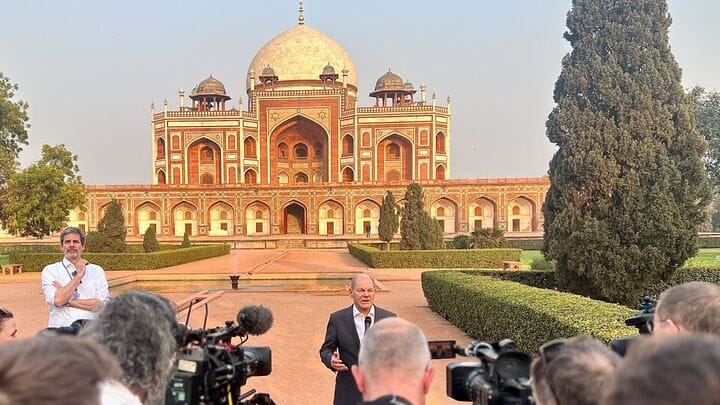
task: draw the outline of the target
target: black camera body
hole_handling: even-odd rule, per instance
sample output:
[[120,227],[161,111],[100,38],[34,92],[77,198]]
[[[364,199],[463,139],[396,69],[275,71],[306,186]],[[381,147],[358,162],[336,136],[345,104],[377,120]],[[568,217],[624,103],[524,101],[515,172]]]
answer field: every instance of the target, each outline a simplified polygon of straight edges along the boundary
[[531,385],[529,380],[531,357],[524,353],[516,351],[514,343],[508,339],[496,343],[480,342],[472,342],[468,347],[464,348],[455,345],[453,341],[435,342],[430,342],[430,351],[434,358],[449,358],[457,355],[478,357],[479,362],[457,362],[448,364],[446,381],[447,395],[458,401],[471,402],[475,405],[495,405],[516,404],[521,405],[533,403]]
[[[226,321],[225,326],[209,329],[187,330],[176,361],[176,370],[168,386],[165,405],[213,405],[232,404],[255,405],[274,404],[268,394],[256,394],[254,389],[241,395],[241,387],[245,385],[249,377],[270,375],[272,368],[272,355],[270,347],[254,347],[242,346],[249,334],[258,335],[268,330],[272,324],[272,315],[268,309],[263,307],[247,306],[238,313],[236,325],[233,321]],[[242,340],[236,345],[230,341],[237,336]]]
[[[638,315],[629,318],[625,320],[625,325],[635,327],[640,335],[652,333],[653,320],[657,302],[653,297],[646,296],[641,299],[640,312]],[[627,336],[616,339],[610,342],[610,346],[612,350],[621,356],[624,356],[628,348],[639,336],[635,335],[636,336]]]

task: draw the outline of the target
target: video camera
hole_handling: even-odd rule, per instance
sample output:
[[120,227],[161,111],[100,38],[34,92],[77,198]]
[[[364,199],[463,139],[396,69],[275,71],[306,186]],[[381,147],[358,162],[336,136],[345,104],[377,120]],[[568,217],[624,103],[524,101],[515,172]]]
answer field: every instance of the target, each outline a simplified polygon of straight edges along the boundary
[[[625,320],[625,324],[628,326],[635,326],[640,334],[651,334],[652,330],[654,313],[656,308],[657,302],[655,298],[648,296],[644,296],[639,307],[640,313]],[[621,356],[624,356],[629,346],[639,336],[625,336],[611,341],[610,345],[611,349]]]
[[471,402],[475,405],[497,405],[514,404],[521,405],[534,403],[530,381],[530,366],[532,358],[527,354],[517,351],[513,341],[508,338],[497,343],[479,342],[472,341],[469,346],[464,348],[455,344],[455,341],[432,341],[428,343],[432,359],[454,358],[458,355],[478,358],[481,362],[456,362],[448,364],[446,380],[448,396],[458,401]]
[[[225,326],[208,329],[186,330],[176,362],[176,370],[168,387],[165,405],[213,405],[220,404],[237,405],[275,405],[268,393],[257,393],[253,389],[241,395],[240,388],[247,383],[248,377],[269,375],[272,370],[271,348],[267,347],[242,347],[250,335],[261,335],[269,330],[273,322],[272,312],[264,306],[245,306],[236,316],[237,325],[232,319],[225,322]],[[240,343],[236,345],[231,343],[233,337],[240,337]]]

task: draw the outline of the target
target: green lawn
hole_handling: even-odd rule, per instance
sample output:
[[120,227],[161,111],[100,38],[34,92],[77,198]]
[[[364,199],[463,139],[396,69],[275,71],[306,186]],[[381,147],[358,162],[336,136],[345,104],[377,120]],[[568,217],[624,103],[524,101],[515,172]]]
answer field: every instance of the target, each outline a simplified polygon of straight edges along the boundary
[[[716,267],[720,268],[720,249],[716,248],[710,249],[700,249],[697,255],[690,259],[685,263],[684,267]],[[523,264],[530,265],[535,258],[543,258],[542,253],[538,250],[523,250],[522,253],[521,260]]]

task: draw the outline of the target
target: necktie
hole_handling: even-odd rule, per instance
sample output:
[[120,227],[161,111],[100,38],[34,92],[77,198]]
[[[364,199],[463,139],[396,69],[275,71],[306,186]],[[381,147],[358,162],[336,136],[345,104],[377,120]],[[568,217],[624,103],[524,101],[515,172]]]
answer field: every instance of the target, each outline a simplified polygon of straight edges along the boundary
[[364,321],[365,325],[365,333],[371,325],[372,323],[372,318],[370,316],[366,316]]

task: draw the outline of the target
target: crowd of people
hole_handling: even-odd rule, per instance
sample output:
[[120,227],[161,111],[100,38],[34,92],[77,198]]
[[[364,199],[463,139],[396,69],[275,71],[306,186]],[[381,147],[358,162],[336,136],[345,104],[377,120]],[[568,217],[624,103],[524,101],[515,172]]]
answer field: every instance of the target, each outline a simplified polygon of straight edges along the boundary
[[[48,328],[65,327],[80,319],[93,319],[80,329],[79,336],[54,336],[44,333],[20,340],[13,312],[0,307],[0,405],[21,404],[139,405],[163,403],[184,330],[176,321],[176,307],[170,300],[150,292],[130,291],[110,299],[103,269],[81,258],[86,236],[79,228],[67,228],[61,235],[62,261],[45,267],[42,276],[42,288],[50,310]],[[586,335],[550,341],[541,346],[530,367],[530,381],[535,403],[542,405],[678,404],[683,403],[720,405],[720,286],[703,282],[691,282],[670,288],[660,296],[651,324],[652,334],[634,339],[623,358],[600,342]],[[319,351],[321,361],[336,377],[334,405],[423,405],[435,373],[425,335],[418,326],[375,304],[375,281],[365,273],[352,278],[349,294],[353,304],[330,314],[325,338]]]

